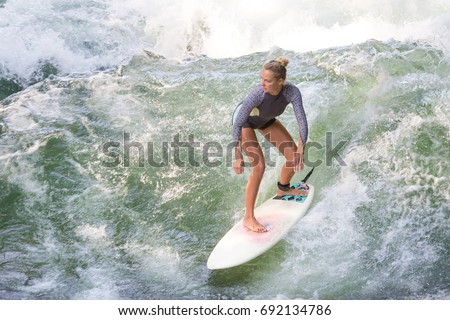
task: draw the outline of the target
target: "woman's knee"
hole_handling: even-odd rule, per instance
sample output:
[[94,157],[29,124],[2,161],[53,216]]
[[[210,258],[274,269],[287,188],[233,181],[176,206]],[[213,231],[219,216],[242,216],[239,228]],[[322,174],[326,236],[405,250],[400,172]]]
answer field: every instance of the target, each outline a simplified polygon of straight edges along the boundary
[[265,164],[264,159],[260,159],[260,161],[255,161],[257,162],[252,163],[252,174],[254,174],[258,176],[262,177],[265,171]]

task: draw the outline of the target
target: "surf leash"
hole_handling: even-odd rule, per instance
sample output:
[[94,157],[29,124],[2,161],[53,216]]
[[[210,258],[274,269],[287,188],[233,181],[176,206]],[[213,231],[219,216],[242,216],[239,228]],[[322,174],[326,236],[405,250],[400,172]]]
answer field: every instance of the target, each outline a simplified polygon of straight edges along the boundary
[[309,178],[312,174],[315,168],[316,167],[313,167],[301,182],[304,183],[306,183]]

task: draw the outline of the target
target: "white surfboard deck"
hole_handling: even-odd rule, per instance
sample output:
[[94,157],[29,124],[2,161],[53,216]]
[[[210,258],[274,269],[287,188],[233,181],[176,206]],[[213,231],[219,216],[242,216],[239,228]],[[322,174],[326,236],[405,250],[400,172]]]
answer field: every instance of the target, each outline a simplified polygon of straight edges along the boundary
[[282,239],[301,217],[305,215],[312,202],[314,191],[313,185],[308,185],[309,189],[307,197],[304,202],[300,202],[272,199],[267,200],[255,209],[255,217],[268,231],[263,233],[259,233],[251,231],[244,227],[242,220],[233,226],[223,237],[217,244],[210,255],[207,262],[207,267],[212,270],[229,268],[243,264],[257,257],[267,251]]

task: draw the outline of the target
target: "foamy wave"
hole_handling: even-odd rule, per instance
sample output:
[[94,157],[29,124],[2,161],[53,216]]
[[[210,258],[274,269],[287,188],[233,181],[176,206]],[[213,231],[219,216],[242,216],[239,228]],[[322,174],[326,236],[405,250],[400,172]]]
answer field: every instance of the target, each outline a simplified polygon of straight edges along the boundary
[[391,40],[426,40],[448,51],[450,23],[449,5],[447,1],[438,0],[425,2],[416,0],[399,4],[395,1],[382,1],[368,0],[356,2],[351,0],[337,2],[304,0],[280,0],[275,7],[267,0],[241,2],[237,0],[224,1],[215,0],[206,2],[194,0],[150,1],[138,0],[125,2],[117,0],[109,2],[80,0],[72,2],[44,0],[31,4],[26,0],[7,1],[0,11],[0,31],[6,45],[0,47],[1,75],[7,78],[12,76],[19,77],[23,82],[34,83],[49,73],[84,73],[112,67],[146,49],[172,59],[181,59],[191,55],[207,55],[214,58],[235,57],[260,51],[266,51],[276,46],[284,49],[303,52],[336,46],[342,46],[374,39],[382,41]]
[[268,0],[258,1],[211,1],[207,2],[192,0],[190,1],[172,1],[162,6],[156,1],[135,1],[132,5],[115,3],[116,10],[120,10],[122,19],[125,12],[138,13],[145,18],[145,31],[150,49],[170,58],[178,58],[188,54],[203,54],[218,58],[239,56],[259,51],[266,51],[275,46],[299,52],[304,52],[325,48],[363,42],[372,39],[383,41],[393,39],[403,41],[425,39],[448,48],[448,37],[450,22],[450,15],[446,13],[449,5],[443,1],[433,1],[425,3],[418,1],[411,1],[404,6],[392,1],[377,1],[369,0],[356,2],[348,0],[339,2],[323,1],[319,2],[287,0],[281,1],[275,6]]

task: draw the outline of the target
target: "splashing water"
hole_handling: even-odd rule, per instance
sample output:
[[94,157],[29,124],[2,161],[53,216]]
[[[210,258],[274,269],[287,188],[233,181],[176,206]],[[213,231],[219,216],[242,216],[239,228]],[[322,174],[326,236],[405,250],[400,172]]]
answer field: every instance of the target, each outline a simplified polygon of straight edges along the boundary
[[[46,1],[31,4],[25,1],[0,1],[0,29],[8,44],[0,47],[0,85],[3,95],[0,104],[0,298],[5,299],[389,299],[449,299],[450,133],[448,25],[448,2],[440,1],[421,3],[412,1],[400,9],[395,2],[343,2],[338,8],[333,2],[286,1],[270,12],[265,5],[246,4],[235,10],[236,2],[179,2],[135,1],[126,4],[118,1]],[[234,176],[227,151],[231,140],[230,117],[234,107],[258,81],[260,67],[265,60],[285,54],[290,60],[288,79],[301,89],[310,126],[310,141],[326,146],[328,133],[332,133],[332,147],[344,142],[337,157],[327,163],[327,149],[310,147],[308,154],[310,162],[321,161],[310,181],[319,190],[310,211],[281,242],[270,251],[246,265],[228,270],[207,272],[205,262],[216,241],[242,216],[246,176]],[[258,203],[272,195],[283,160],[271,149],[275,165],[267,168]],[[298,132],[291,108],[280,119],[292,133]],[[192,148],[173,149],[175,139],[187,143],[192,136]]]

